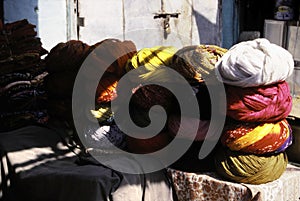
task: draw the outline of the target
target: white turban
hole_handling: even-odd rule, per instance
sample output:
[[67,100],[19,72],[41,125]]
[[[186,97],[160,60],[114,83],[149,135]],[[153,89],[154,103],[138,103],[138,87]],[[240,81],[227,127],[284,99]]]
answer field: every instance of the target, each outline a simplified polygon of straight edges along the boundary
[[285,49],[275,44],[270,43],[267,39],[260,38],[251,41],[247,41],[239,43],[230,48],[218,61],[215,66],[217,76],[219,80],[225,83],[236,86],[243,87],[251,87],[271,84],[277,82],[286,80],[293,72],[294,66],[294,61],[292,55]]

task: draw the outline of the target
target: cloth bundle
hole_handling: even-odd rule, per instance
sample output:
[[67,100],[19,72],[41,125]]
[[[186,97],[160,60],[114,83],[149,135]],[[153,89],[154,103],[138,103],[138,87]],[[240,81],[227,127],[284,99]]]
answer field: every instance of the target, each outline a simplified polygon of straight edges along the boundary
[[222,144],[226,146],[231,150],[235,151],[239,151],[247,153],[258,154],[256,155],[280,152],[292,143],[292,131],[290,126],[285,119],[275,123],[243,123],[239,122],[235,123],[228,123],[225,128],[221,140]]
[[216,170],[220,175],[229,180],[242,183],[255,184],[262,184],[273,181],[277,179],[282,175],[286,168],[288,161],[285,151],[275,155],[265,156],[260,156],[253,154],[243,154],[239,152],[232,151],[227,148],[221,147],[215,155]]
[[286,80],[292,73],[294,68],[294,61],[292,55],[285,49],[275,44],[271,43],[266,39],[262,38],[243,42],[237,44],[230,48],[226,54],[216,63],[216,72],[219,79],[225,83],[231,85],[242,87],[250,87],[266,85],[272,84],[277,82]]
[[45,123],[48,118],[46,107],[46,98],[47,98],[44,87],[44,79],[47,75],[44,65],[44,61],[40,57],[48,52],[43,48],[40,40],[37,36],[35,29],[35,25],[30,24],[26,19],[10,23],[4,24],[0,23],[0,65],[0,116],[1,130],[9,130],[31,123]]
[[[242,42],[230,48],[216,64],[216,73],[219,79],[225,83],[227,103],[227,120],[221,137],[221,141],[224,150],[220,151],[215,162],[219,173],[230,180],[254,184],[258,184],[272,181],[278,178],[286,168],[287,162],[285,151],[292,143],[293,138],[291,128],[286,119],[292,108],[292,100],[288,84],[285,80],[292,74],[294,66],[292,55],[286,50],[276,45],[271,43],[266,39],[261,38],[250,41]],[[260,165],[267,163],[266,168]]]
[[224,54],[227,50],[223,48],[213,45],[196,45],[194,46],[188,46],[184,47],[177,51],[172,60],[171,65],[170,63],[171,68],[172,68],[178,72],[190,82],[203,82],[211,76],[216,77],[214,72],[216,63]]
[[48,94],[48,107],[50,108],[49,113],[50,116],[63,120],[72,121],[72,106],[71,102],[72,98],[73,87],[75,80],[78,71],[85,59],[91,51],[91,46],[88,45],[78,40],[71,40],[64,43],[60,43],[53,47],[48,54],[45,59],[45,66],[49,74],[45,80],[45,84],[46,90]]
[[279,121],[287,117],[291,111],[292,107],[292,100],[288,83],[284,81],[283,81],[269,85],[265,85],[256,87],[251,87],[243,88],[235,86],[227,85],[226,86],[227,105],[228,105],[227,111],[227,115],[232,118],[236,120],[248,122],[274,122]]
[[[96,72],[100,68],[105,72],[100,79],[96,92],[96,100],[97,104],[105,103],[109,102],[114,99],[117,95],[116,89],[118,82],[121,78],[126,72],[125,68],[128,60],[130,60],[134,55],[137,52],[135,44],[131,41],[121,41],[117,39],[106,39],[102,41],[93,45],[94,50],[90,56],[89,61]],[[89,75],[86,76],[89,78]]]
[[[172,106],[173,95],[170,91],[160,85],[160,83],[173,83],[172,79],[165,70],[169,65],[171,58],[175,54],[176,50],[175,48],[170,46],[166,47],[162,46],[157,46],[150,48],[144,48],[138,51],[128,62],[126,66],[127,72],[134,70],[134,74],[129,75],[129,79],[127,84],[132,87],[132,93],[133,91],[132,100],[133,104],[145,110],[149,110],[153,105],[160,105],[168,111]],[[156,84],[144,85],[140,83],[139,79],[145,83],[153,81]]]

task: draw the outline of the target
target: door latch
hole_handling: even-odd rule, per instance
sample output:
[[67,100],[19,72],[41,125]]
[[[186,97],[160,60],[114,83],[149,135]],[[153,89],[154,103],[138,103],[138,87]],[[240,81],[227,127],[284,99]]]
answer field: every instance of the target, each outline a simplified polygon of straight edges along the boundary
[[163,22],[163,27],[165,36],[165,38],[168,33],[169,35],[171,31],[170,26],[170,18],[178,18],[180,13],[179,12],[171,13],[166,12],[162,11],[164,12],[156,13],[154,15],[154,19],[162,18],[164,19]]

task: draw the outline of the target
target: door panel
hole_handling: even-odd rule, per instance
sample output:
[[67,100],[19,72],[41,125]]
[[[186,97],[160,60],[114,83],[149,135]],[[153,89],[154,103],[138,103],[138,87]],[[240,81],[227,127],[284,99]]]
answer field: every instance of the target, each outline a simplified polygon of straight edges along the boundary
[[120,0],[79,0],[78,8],[79,10],[79,17],[83,17],[83,25],[79,27],[79,39],[91,45],[104,39],[113,37],[116,38],[123,39],[123,22],[122,1]]
[[[221,29],[219,15],[219,1],[193,0],[102,0],[79,0],[79,17],[84,17],[84,25],[79,27],[79,39],[90,44],[98,42],[106,38],[117,38],[123,40],[132,40],[136,45],[138,49],[145,47],[152,47],[158,45],[171,45],[180,48],[184,46],[198,44],[203,41],[204,44],[213,44],[220,45],[221,37]],[[179,14],[173,16],[171,14]],[[169,14],[169,19],[166,18]]]

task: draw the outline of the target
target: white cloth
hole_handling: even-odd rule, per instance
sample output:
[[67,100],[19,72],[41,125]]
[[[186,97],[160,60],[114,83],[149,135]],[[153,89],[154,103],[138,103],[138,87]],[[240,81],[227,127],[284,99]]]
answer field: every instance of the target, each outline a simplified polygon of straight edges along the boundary
[[285,49],[275,44],[271,43],[265,38],[261,38],[253,40],[242,42],[235,45],[228,50],[218,61],[215,66],[217,76],[219,80],[227,84],[242,87],[250,87],[266,85],[274,83],[285,80],[293,73],[294,65],[294,61],[292,55]]

